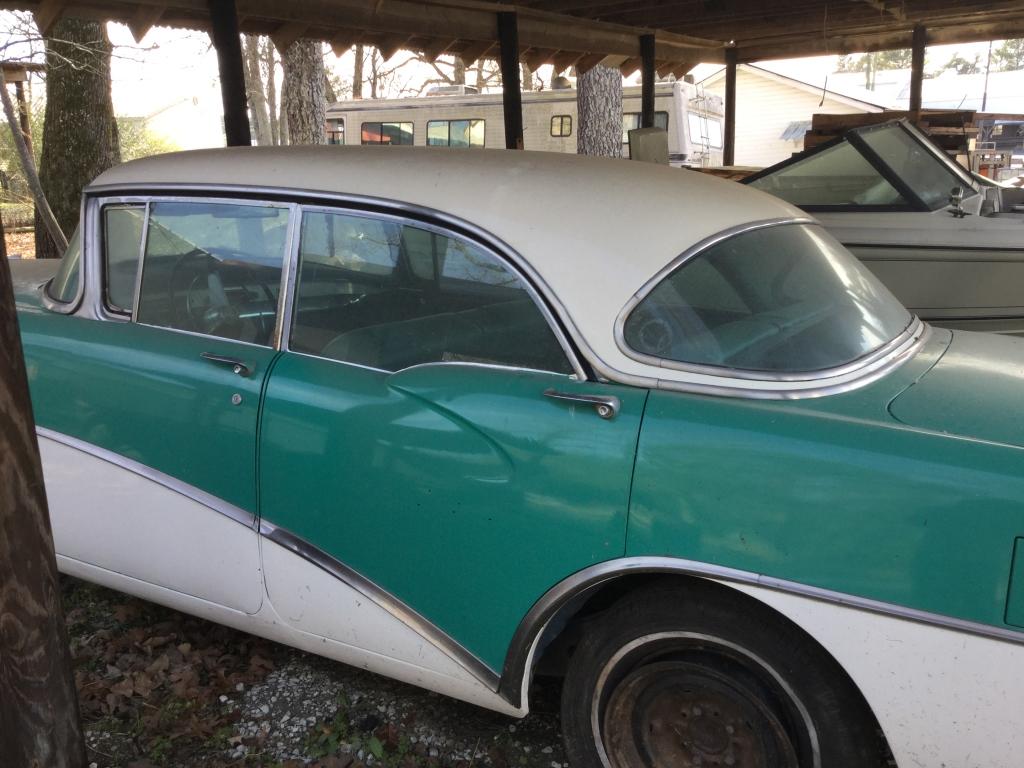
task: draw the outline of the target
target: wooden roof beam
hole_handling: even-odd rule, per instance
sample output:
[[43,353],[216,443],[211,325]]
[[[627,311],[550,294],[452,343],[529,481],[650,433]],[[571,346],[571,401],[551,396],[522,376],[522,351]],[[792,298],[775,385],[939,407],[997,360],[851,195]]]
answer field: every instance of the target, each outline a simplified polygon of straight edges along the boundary
[[282,54],[294,43],[301,38],[304,37],[309,29],[309,25],[301,22],[288,22],[280,26],[271,33],[270,37],[277,50]]
[[37,26],[44,37],[49,36],[54,26],[64,13],[65,8],[65,4],[64,0],[41,0],[34,10],[34,16]]
[[860,0],[865,4],[880,11],[884,14],[888,14],[899,21],[904,22],[907,20],[906,14],[902,8],[894,3],[886,2],[886,0]]

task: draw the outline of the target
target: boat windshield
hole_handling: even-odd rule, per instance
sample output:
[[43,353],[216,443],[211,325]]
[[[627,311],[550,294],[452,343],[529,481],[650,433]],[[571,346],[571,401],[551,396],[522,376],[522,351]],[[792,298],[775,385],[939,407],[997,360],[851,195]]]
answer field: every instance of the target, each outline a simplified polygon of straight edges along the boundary
[[948,206],[952,189],[960,186],[968,197],[978,194],[969,175],[961,169],[916,128],[903,121],[848,131],[840,142],[826,146],[806,156],[785,162],[761,172],[747,180],[750,185],[808,210],[831,210],[846,209],[935,211]]

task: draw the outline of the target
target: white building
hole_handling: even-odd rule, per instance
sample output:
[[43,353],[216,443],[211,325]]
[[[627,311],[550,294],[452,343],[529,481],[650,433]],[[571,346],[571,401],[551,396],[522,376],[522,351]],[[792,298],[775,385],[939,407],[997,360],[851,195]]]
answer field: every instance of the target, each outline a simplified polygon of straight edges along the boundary
[[[819,86],[776,73],[755,65],[742,64],[737,67],[735,165],[762,167],[777,163],[802,150],[804,133],[809,129],[812,116],[817,113],[833,114],[879,112],[883,110],[883,104],[839,93],[827,87],[825,83]],[[725,68],[697,83],[708,93],[725,97]]]

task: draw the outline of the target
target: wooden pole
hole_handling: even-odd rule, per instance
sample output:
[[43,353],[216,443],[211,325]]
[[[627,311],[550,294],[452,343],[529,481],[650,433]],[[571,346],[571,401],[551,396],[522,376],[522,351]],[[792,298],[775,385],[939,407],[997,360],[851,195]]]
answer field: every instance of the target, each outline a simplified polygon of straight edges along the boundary
[[518,27],[517,13],[502,11],[497,13],[499,43],[500,47],[500,65],[502,81],[503,107],[506,144],[506,149],[523,149],[523,127],[519,56]]
[[0,259],[0,755],[4,766],[36,766],[48,768],[80,768],[86,764],[70,655],[60,599],[60,591],[39,453],[15,308],[9,261]]
[[244,71],[237,12],[234,0],[207,0],[211,22],[212,39],[217,52],[223,105],[226,140],[228,146],[249,146],[252,142],[247,106]]
[[922,89],[926,42],[926,28],[919,24],[913,28],[912,45],[911,78],[910,85],[909,110],[915,114],[913,118],[916,121],[920,119],[920,113],[922,106]]
[[35,206],[46,228],[59,252],[62,253],[66,250],[68,242],[57,221],[43,191],[33,157],[22,134],[20,123],[16,116],[5,78],[0,68],[0,98],[3,108],[27,182],[33,195]]
[[738,53],[736,48],[727,48],[725,52],[726,62],[723,152],[723,165],[730,166],[735,165],[735,136],[736,114],[736,85]]
[[655,110],[655,34],[644,34],[639,37],[641,60],[641,127],[646,128],[654,128]]

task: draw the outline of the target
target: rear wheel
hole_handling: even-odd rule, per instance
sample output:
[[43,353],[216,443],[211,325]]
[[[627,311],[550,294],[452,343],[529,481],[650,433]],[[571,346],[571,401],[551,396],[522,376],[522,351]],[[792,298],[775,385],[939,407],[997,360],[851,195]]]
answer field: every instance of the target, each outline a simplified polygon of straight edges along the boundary
[[884,763],[884,746],[862,697],[832,658],[801,630],[748,596],[708,581],[682,587],[670,582],[628,595],[591,621],[570,662],[563,691],[562,718],[567,751],[573,768],[696,768],[877,768]]

